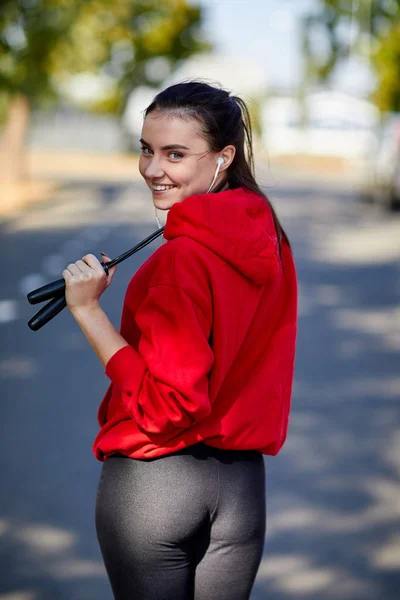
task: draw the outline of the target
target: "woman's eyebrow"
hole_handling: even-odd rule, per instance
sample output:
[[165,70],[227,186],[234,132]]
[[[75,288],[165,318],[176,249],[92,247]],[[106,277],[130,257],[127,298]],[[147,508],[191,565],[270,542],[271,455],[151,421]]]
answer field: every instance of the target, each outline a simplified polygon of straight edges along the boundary
[[[189,150],[189,148],[185,146],[178,144],[171,144],[169,145],[164,146],[160,149],[164,150],[168,150],[177,148],[182,149]],[[151,148],[151,145],[141,138],[139,141],[143,144]]]

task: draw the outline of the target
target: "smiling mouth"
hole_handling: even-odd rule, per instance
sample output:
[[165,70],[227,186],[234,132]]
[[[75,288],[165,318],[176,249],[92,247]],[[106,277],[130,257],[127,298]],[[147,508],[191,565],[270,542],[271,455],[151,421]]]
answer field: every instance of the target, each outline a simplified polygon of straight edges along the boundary
[[153,183],[152,188],[155,191],[166,191],[172,189],[176,187],[176,185],[154,185]]

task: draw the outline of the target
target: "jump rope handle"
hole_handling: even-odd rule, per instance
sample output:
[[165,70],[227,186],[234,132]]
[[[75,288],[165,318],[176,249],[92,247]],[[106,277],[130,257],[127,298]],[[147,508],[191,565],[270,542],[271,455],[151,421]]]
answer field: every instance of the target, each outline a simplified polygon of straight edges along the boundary
[[44,301],[52,298],[56,298],[60,297],[65,294],[65,280],[62,278],[34,290],[27,294],[27,298],[30,304],[33,305]]
[[[52,298],[58,298],[65,295],[65,291],[66,287],[64,277],[34,290],[28,293],[27,296],[28,302],[33,305],[43,302]],[[110,263],[105,263],[101,262],[102,265],[107,275]]]
[[28,325],[31,330],[36,331],[38,330],[59,313],[66,305],[65,295],[57,298],[54,298],[49,302],[40,310],[28,321]]

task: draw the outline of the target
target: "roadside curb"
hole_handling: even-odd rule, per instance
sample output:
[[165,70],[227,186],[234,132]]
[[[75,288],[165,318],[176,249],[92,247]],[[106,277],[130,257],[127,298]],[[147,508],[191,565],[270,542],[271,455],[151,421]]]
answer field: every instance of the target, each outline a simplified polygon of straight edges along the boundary
[[28,207],[51,199],[60,187],[60,183],[55,181],[39,180],[31,180],[19,182],[0,182],[0,220],[17,217],[22,211]]

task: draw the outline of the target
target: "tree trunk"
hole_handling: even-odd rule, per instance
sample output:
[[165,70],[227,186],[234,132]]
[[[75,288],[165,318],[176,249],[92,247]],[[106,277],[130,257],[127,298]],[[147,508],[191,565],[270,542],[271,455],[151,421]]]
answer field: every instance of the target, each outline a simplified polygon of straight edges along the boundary
[[4,128],[2,137],[0,141],[0,181],[15,182],[24,180],[28,178],[27,162],[25,150],[25,140],[28,128],[30,111],[30,107],[28,98],[21,94],[14,95],[10,102],[7,120]]

